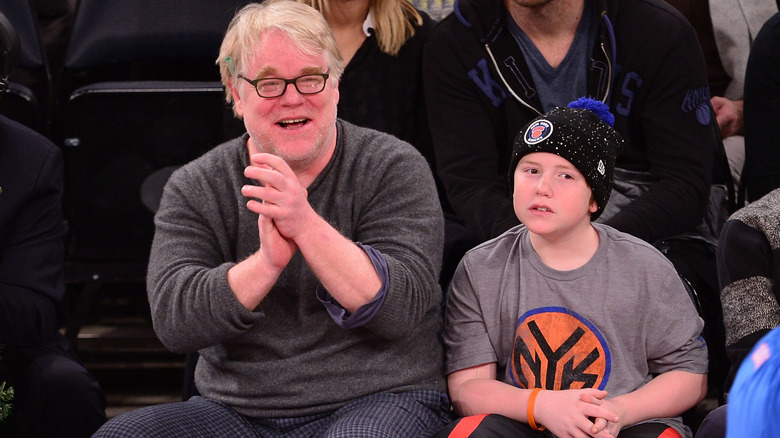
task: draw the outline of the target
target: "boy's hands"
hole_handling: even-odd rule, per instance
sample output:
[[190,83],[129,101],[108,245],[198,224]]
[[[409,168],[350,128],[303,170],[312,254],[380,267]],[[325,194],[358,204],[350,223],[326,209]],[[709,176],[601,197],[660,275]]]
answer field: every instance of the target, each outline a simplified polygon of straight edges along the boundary
[[598,404],[603,408],[616,414],[618,421],[613,421],[603,417],[599,417],[594,419],[593,425],[590,431],[591,435],[595,437],[617,437],[621,429],[625,426],[620,419],[625,418],[622,405],[614,399],[596,399],[589,395],[583,395],[583,401],[590,403],[594,403]]
[[599,422],[600,428],[594,432],[595,425],[591,419],[596,417],[596,421],[603,420],[617,424],[619,419],[618,414],[612,411],[610,406],[605,399],[608,392],[594,389],[583,389],[579,390],[543,391],[538,394],[534,410],[536,422],[546,427],[555,435],[560,437],[586,438],[591,436],[601,438],[614,438],[617,434],[619,427],[611,434],[612,429]]

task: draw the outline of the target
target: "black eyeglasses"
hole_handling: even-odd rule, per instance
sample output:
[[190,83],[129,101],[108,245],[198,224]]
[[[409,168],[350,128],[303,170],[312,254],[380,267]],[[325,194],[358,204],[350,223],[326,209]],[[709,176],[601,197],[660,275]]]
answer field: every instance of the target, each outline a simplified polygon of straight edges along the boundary
[[264,98],[273,98],[281,96],[285,93],[288,85],[292,83],[300,94],[305,95],[317,94],[323,91],[330,73],[318,73],[316,74],[310,74],[302,75],[292,79],[272,78],[265,78],[250,80],[244,76],[239,74],[238,77],[253,85],[259,97]]

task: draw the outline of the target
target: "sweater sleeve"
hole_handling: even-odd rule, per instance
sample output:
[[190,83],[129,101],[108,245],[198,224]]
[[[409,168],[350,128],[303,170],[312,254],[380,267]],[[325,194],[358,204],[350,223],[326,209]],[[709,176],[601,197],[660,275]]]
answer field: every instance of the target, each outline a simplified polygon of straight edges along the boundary
[[765,235],[739,220],[733,219],[727,221],[722,230],[716,256],[721,293],[721,299],[726,337],[726,352],[731,363],[724,390],[728,392],[741,363],[759,339],[774,328],[780,325],[780,306],[773,290],[773,251]]
[[381,281],[382,285],[374,298],[369,302],[363,305],[353,313],[349,313],[346,309],[337,302],[321,284],[318,285],[316,292],[317,299],[320,301],[336,324],[343,328],[349,329],[361,326],[365,324],[372,319],[382,306],[388,290],[388,279],[387,263],[382,254],[370,247],[362,245],[358,242],[355,243],[365,251],[372,263]]
[[731,219],[724,225],[716,255],[720,283],[722,287],[721,295],[727,348],[732,346],[742,339],[760,331],[768,331],[780,325],[780,306],[773,290],[772,259],[772,250],[768,241],[762,233],[739,220]]
[[[432,314],[441,315],[441,291],[438,281],[443,249],[443,216],[431,171],[424,158],[409,145],[391,137],[382,135],[371,140],[386,143],[384,147],[376,149],[362,145],[357,147],[378,151],[371,154],[364,154],[363,168],[351,171],[371,176],[360,179],[360,210],[354,233],[350,238],[374,249],[382,254],[387,262],[388,288],[382,307],[365,327],[384,338],[395,339],[406,336],[418,330],[423,320],[430,319]],[[344,190],[355,190],[354,183],[344,185]]]
[[[192,352],[205,347],[222,344],[246,332],[264,314],[260,311],[249,311],[237,300],[227,281],[227,272],[236,262],[236,243],[228,237],[235,236],[240,214],[247,214],[238,208],[237,193],[241,185],[235,182],[240,170],[221,168],[210,168],[204,173],[202,163],[191,163],[173,174],[165,188],[159,209],[155,217],[155,234],[151,251],[147,279],[147,290],[155,332],[166,347],[176,352]],[[219,179],[209,178],[214,173],[221,174]]]

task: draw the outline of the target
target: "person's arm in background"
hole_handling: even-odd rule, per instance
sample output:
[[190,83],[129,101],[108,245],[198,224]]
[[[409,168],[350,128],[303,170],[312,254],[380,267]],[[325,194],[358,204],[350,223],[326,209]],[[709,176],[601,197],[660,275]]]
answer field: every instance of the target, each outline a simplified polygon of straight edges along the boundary
[[[2,182],[3,190],[0,201],[0,344],[10,348],[42,344],[50,340],[58,331],[61,319],[61,305],[65,292],[63,277],[64,248],[63,239],[65,228],[62,213],[63,171],[60,151],[52,144],[39,154],[14,158],[0,165],[3,177],[12,176]],[[29,144],[19,144],[20,150],[29,147],[31,151],[37,149]]]
[[[611,218],[605,218],[605,223],[649,242],[691,231],[702,221],[712,182],[714,147],[716,141],[713,126],[716,122],[711,116],[704,61],[694,31],[677,11],[669,7],[674,14],[652,10],[665,27],[665,39],[650,45],[656,48],[655,53],[628,53],[625,57],[643,57],[652,56],[654,60],[640,77],[626,74],[624,83],[616,83],[612,108],[616,113],[616,127],[627,141],[627,147],[618,159],[617,167],[623,167],[620,162],[647,161],[653,182],[647,191]],[[636,29],[632,29],[632,22],[623,22],[623,38],[630,38],[629,31],[637,38],[644,38],[639,30],[657,21],[637,18]],[[632,69],[631,65],[649,65],[647,59],[625,60],[624,69]],[[628,117],[636,119],[626,126],[626,118],[619,113],[625,108],[629,109]],[[641,99],[633,93],[647,89]],[[622,34],[616,31],[618,39]]]
[[721,137],[726,138],[733,135],[742,134],[744,130],[744,110],[743,112],[744,102],[742,99],[738,100],[730,100],[724,97],[716,96],[712,96],[711,101],[716,118],[720,131]]
[[775,190],[770,194],[739,211],[725,224],[721,233],[716,255],[726,338],[726,348],[731,364],[724,391],[728,392],[731,384],[742,361],[760,338],[774,328],[780,326],[780,307],[777,294],[777,278],[773,278],[778,272],[773,273],[779,263],[775,258],[778,250],[773,250],[765,234],[754,226],[758,224],[777,224],[780,219],[780,190]]
[[745,163],[742,183],[746,188],[748,201],[755,201],[780,186],[780,55],[780,13],[777,13],[765,23],[754,42],[748,60],[744,95],[745,105],[744,109],[745,127]]

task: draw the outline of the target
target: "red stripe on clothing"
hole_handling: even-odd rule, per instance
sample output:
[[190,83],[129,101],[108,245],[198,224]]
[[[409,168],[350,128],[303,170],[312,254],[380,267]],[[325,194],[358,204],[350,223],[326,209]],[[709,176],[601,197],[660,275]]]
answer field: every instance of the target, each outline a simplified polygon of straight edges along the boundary
[[488,414],[484,414],[482,415],[478,415],[470,416],[462,418],[448,436],[450,438],[468,438],[473,431],[477,428],[482,421]]
[[659,438],[682,438],[680,434],[674,429],[670,427],[669,427],[661,433],[658,437]]

